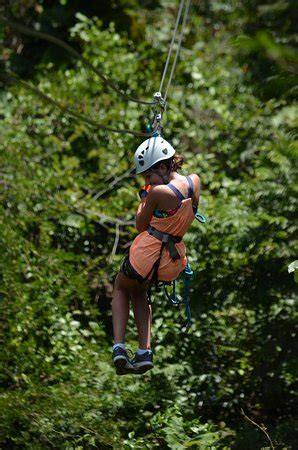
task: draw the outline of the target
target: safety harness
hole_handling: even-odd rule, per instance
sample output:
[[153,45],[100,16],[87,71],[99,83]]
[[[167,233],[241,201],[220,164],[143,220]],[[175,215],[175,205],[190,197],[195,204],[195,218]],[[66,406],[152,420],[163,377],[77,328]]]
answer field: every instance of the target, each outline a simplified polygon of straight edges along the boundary
[[[193,270],[188,262],[184,270],[184,293],[182,298],[177,296],[176,291],[176,279],[170,282],[160,281],[158,279],[158,271],[164,248],[168,249],[170,256],[173,261],[180,259],[180,256],[176,248],[175,244],[181,242],[182,237],[169,234],[160,231],[149,225],[146,231],[161,242],[161,246],[159,256],[146,276],[143,281],[148,280],[151,275],[150,284],[148,292],[148,303],[151,304],[151,300],[152,286],[155,286],[156,291],[160,291],[160,287],[163,287],[166,297],[172,306],[178,306],[183,303],[185,304],[185,309],[187,321],[182,330],[187,332],[191,325],[190,295],[191,281],[193,274]],[[193,206],[194,218],[201,223],[207,222],[205,216],[199,213],[197,207]],[[143,199],[147,196],[151,188],[151,185],[145,185],[140,189],[139,194],[140,198]],[[168,185],[181,201],[185,199],[179,190],[173,185],[170,182]],[[191,198],[193,191],[193,183],[191,177],[187,176],[189,186],[187,198]],[[170,295],[167,290],[167,286],[172,286],[172,292]]]
[[165,246],[168,250],[172,260],[175,261],[181,258],[176,248],[175,244],[181,242],[182,238],[182,237],[175,236],[159,231],[150,225],[149,225],[147,229],[148,233],[156,238],[162,242],[161,250],[161,254]]
[[[185,304],[185,309],[187,320],[185,325],[183,326],[182,331],[187,332],[190,327],[192,322],[190,304],[190,294],[191,280],[193,276],[193,270],[188,262],[184,270],[184,294],[182,299],[176,295],[176,279],[170,282],[158,281],[158,271],[164,248],[168,249],[170,256],[173,261],[180,259],[180,256],[175,245],[177,243],[181,242],[182,237],[174,236],[160,231],[149,225],[147,229],[148,233],[160,241],[161,241],[160,255],[145,278],[147,281],[152,273],[151,281],[148,293],[148,303],[151,304],[151,295],[152,285],[155,285],[155,289],[159,292],[159,285],[163,286],[165,294],[169,302],[174,306],[178,306],[183,303]],[[196,207],[192,207],[194,208],[195,219],[202,223],[206,223],[206,218],[201,214],[199,214]],[[172,286],[172,294],[168,293],[166,286]]]

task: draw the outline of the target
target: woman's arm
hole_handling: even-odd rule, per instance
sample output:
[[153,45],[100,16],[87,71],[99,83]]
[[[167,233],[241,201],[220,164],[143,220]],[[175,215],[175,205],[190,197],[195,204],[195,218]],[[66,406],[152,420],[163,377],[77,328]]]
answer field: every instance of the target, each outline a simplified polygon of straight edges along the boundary
[[191,177],[193,181],[194,186],[194,190],[192,198],[192,202],[194,206],[197,206],[199,202],[200,194],[200,180],[199,176],[195,174],[191,174]]
[[150,222],[154,212],[157,206],[157,194],[156,190],[153,186],[148,193],[148,194],[142,201],[138,208],[136,216],[136,227],[139,232],[142,232],[146,230]]

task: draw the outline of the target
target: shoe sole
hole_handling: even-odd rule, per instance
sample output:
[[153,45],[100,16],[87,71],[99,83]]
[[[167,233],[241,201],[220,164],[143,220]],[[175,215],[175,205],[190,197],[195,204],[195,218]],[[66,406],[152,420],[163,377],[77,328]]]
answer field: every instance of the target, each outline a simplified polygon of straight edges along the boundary
[[152,369],[154,366],[152,362],[144,361],[145,362],[135,363],[134,364],[135,372],[138,374],[142,374]]
[[135,370],[133,366],[129,367],[125,367],[128,363],[127,359],[121,356],[118,356],[113,359],[113,362],[116,368],[116,371],[117,375],[122,375],[135,373]]

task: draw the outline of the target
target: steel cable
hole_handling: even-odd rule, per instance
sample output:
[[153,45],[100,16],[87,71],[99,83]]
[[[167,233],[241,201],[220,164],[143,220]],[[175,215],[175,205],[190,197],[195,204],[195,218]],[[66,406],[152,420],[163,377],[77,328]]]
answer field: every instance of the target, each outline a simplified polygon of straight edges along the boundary
[[162,79],[160,84],[159,91],[160,92],[162,93],[163,85],[166,75],[171,55],[176,37],[178,27],[180,20],[183,7],[184,3],[185,0],[181,0],[180,3],[178,12],[177,16],[174,30],[171,42],[169,48],[167,57],[166,62],[162,76]]
[[176,52],[174,60],[170,74],[164,97],[164,101],[166,101],[166,100],[169,90],[173,76],[178,58],[180,51],[182,41],[183,37],[189,10],[191,0],[187,0],[186,3],[185,8],[182,25]]

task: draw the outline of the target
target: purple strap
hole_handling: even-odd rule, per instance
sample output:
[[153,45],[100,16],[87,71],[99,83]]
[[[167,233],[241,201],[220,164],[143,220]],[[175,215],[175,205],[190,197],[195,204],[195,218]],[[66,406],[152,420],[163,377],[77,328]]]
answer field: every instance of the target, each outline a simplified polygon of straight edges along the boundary
[[[170,183],[166,185],[176,194],[176,195],[181,201],[185,199],[185,198],[182,194],[173,184]],[[189,185],[188,188],[188,194],[187,198],[191,198],[193,194],[194,191],[193,186],[193,182],[190,176],[188,176],[186,177]]]
[[193,183],[193,182],[190,176],[188,176],[186,177],[189,185],[188,190],[188,198],[192,198],[194,190]]
[[185,199],[185,198],[182,194],[173,184],[169,183],[167,186],[174,192],[181,201]]

